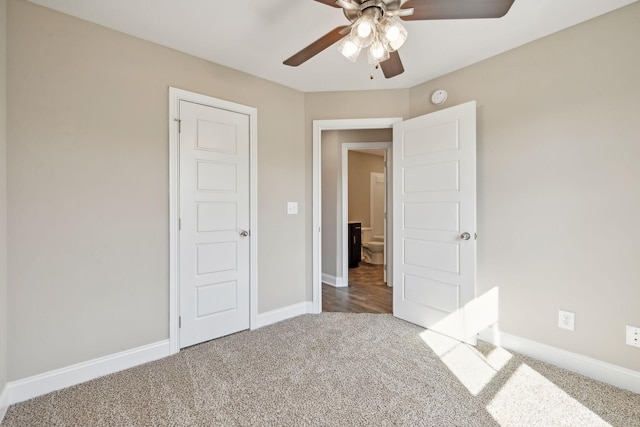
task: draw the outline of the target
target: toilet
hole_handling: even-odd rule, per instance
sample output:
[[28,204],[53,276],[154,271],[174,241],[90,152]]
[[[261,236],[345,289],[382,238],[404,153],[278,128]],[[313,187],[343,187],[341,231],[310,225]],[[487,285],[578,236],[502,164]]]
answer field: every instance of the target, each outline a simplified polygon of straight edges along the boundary
[[362,260],[367,263],[377,265],[384,265],[384,236],[378,235],[372,237],[372,229],[369,227],[361,227],[362,233],[361,237],[362,245]]

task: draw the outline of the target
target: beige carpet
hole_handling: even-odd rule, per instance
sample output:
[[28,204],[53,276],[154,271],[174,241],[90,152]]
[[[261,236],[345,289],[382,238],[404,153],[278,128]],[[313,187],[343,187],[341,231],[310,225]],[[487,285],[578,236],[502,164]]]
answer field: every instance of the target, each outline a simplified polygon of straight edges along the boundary
[[325,313],[321,315],[306,315],[253,331],[243,332],[186,349],[174,356],[27,401],[9,408],[2,426],[369,426],[640,426],[640,396],[482,343],[477,349],[453,342],[388,315]]

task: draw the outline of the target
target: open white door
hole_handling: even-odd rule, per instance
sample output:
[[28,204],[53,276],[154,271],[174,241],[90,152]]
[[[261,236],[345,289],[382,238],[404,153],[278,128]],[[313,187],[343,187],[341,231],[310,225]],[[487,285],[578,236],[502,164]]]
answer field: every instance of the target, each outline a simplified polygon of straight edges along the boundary
[[394,201],[393,242],[394,274],[393,314],[400,318],[458,339],[474,343],[476,332],[463,307],[475,298],[476,241],[476,102],[464,104],[395,124],[393,132],[393,185]]

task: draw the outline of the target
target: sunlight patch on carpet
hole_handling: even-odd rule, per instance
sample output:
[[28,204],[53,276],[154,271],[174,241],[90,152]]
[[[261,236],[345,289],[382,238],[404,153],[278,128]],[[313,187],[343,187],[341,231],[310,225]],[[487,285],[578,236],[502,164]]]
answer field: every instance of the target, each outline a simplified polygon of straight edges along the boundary
[[423,340],[440,358],[447,367],[474,396],[479,394],[484,388],[507,363],[512,358],[512,354],[502,348],[497,347],[488,354],[483,354],[475,348],[460,342],[454,339],[430,330],[426,330],[419,335]]
[[584,426],[612,427],[611,425],[577,401],[556,385],[527,365],[522,363],[486,407],[491,416],[503,427],[510,426],[538,425],[543,426]]

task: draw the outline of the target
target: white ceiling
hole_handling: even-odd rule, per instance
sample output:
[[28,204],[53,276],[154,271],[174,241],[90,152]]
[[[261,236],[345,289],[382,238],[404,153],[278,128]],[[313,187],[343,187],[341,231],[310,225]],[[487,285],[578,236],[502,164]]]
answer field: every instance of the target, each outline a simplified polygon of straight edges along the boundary
[[[419,21],[405,22],[410,37],[399,51],[405,68],[405,73],[391,79],[385,79],[382,73],[367,64],[365,54],[355,64],[341,56],[333,46],[296,68],[283,65],[282,61],[337,26],[349,24],[341,10],[310,0],[29,0],[34,3],[144,39],[169,47],[306,92],[408,88],[629,4],[638,0],[516,0],[508,14],[501,19]],[[369,77],[371,72],[376,76],[372,81]]]

